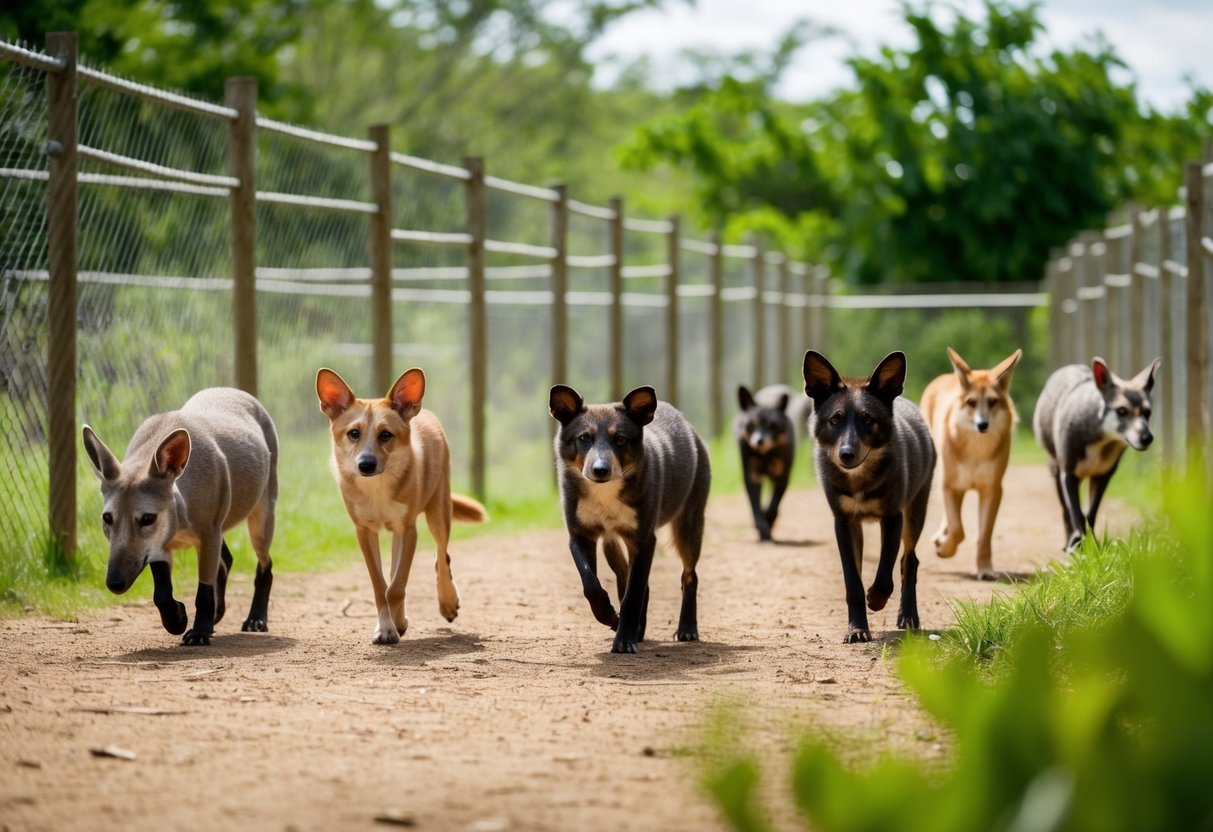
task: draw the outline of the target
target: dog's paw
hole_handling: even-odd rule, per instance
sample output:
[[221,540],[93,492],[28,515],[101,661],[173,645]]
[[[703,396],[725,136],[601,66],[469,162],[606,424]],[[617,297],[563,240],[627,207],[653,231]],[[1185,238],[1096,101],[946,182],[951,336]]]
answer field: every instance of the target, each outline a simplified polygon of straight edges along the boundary
[[638,650],[638,643],[634,641],[627,641],[616,639],[612,644],[611,653],[630,654],[635,654]]
[[599,586],[596,592],[588,591],[585,594],[596,620],[612,629],[618,628],[618,615],[611,602],[608,593]]
[[934,546],[937,556],[943,558],[951,558],[957,553],[958,547],[963,538],[963,532],[953,537],[946,532],[942,530],[934,536],[931,541]]
[[883,609],[886,605],[893,592],[893,586],[891,580],[886,585],[878,582],[874,582],[867,592],[867,600],[868,608],[873,611],[878,611]]
[[1079,548],[1083,540],[1083,535],[1079,532],[1073,532],[1069,538],[1063,550],[1065,554],[1069,555]]
[[210,645],[213,631],[208,632],[204,632],[194,629],[190,629],[185,632],[181,643],[186,646],[203,646]]
[[440,612],[444,619],[449,622],[453,622],[457,616],[460,606],[458,597],[456,596],[453,601],[444,601],[440,600],[439,605]]
[[843,644],[862,643],[871,642],[871,632],[866,628],[852,627],[843,638]]
[[982,581],[997,581],[999,578],[999,574],[991,569],[982,569],[977,572],[976,575],[977,580]]
[[393,645],[399,643],[400,639],[400,635],[395,627],[387,628],[380,627],[375,630],[372,640],[372,644],[383,645]]
[[162,624],[168,633],[175,635],[181,635],[186,631],[188,624],[188,614],[184,603],[177,601],[174,608],[167,612],[162,609],[161,614]]
[[675,639],[680,642],[694,642],[699,640],[697,629],[689,629],[680,629],[676,631]]
[[267,632],[269,627],[265,618],[249,618],[242,623],[242,632]]
[[897,628],[905,630],[916,630],[920,629],[920,622],[917,614],[909,615],[903,613],[898,615],[897,624]]

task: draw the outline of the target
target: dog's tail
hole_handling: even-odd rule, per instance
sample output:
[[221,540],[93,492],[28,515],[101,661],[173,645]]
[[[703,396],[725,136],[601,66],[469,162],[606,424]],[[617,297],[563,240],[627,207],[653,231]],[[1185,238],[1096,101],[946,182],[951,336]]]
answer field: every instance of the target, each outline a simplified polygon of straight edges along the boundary
[[457,494],[452,494],[452,516],[454,521],[468,523],[483,523],[489,519],[487,509],[477,501],[469,497]]

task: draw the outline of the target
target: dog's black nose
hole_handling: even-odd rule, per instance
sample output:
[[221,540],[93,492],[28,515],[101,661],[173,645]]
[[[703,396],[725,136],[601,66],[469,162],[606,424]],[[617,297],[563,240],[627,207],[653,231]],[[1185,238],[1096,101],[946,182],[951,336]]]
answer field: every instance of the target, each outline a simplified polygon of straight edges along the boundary
[[976,426],[979,432],[984,433],[988,431],[989,427],[988,422],[977,422]]
[[1153,440],[1153,437],[1151,433],[1147,431],[1143,431],[1140,438],[1140,441],[1143,449],[1149,447]]
[[844,462],[851,462],[856,458],[857,454],[855,449],[848,446],[845,446],[839,449],[839,458]]
[[591,473],[595,479],[604,480],[608,478],[611,472],[611,467],[608,460],[598,459],[591,464]]
[[360,457],[357,462],[357,468],[362,475],[367,476],[376,473],[377,467],[377,462],[374,457]]
[[119,576],[107,575],[106,582],[107,587],[113,594],[121,594],[125,592],[128,587],[125,578]]

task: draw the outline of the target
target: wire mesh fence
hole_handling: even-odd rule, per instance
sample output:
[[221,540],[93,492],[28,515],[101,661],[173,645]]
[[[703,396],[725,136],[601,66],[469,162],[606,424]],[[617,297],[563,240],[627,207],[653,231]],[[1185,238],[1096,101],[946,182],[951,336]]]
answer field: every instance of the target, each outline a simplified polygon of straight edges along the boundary
[[[177,408],[197,389],[239,379],[235,311],[238,236],[255,240],[257,393],[277,422],[291,487],[328,489],[327,424],[316,406],[313,378],[321,365],[338,370],[361,396],[383,395],[376,373],[377,305],[389,304],[391,378],[413,365],[427,372],[426,406],[441,417],[451,442],[454,486],[471,491],[481,467],[488,496],[552,489],[547,389],[555,381],[573,385],[590,401],[604,401],[641,383],[676,401],[705,436],[727,429],[739,384],[797,383],[804,348],[820,348],[846,373],[867,373],[887,351],[911,344],[912,387],[947,369],[944,345],[979,344],[970,360],[990,363],[1037,337],[1029,309],[1043,300],[1032,291],[993,312],[915,309],[915,302],[864,308],[864,297],[830,297],[827,274],[754,245],[716,245],[669,219],[634,219],[613,207],[566,201],[554,189],[483,178],[483,237],[469,214],[477,181],[470,168],[390,154],[390,295],[376,299],[373,223],[380,210],[371,166],[379,144],[362,138],[329,136],[257,118],[255,136],[255,230],[232,225],[239,180],[231,174],[233,110],[160,99],[89,71],[82,79],[79,107],[80,174],[77,422],[88,422],[117,449],[150,413]],[[2,529],[17,546],[35,548],[46,534],[46,285],[46,69],[0,60],[3,248],[3,324],[0,341],[4,394],[0,404],[0,461],[16,472],[6,487]],[[484,332],[475,332],[476,246],[484,250]],[[556,277],[567,270],[564,347],[560,347]],[[77,466],[82,495],[95,492],[85,461]],[[1031,376],[1032,350],[1016,378]]]

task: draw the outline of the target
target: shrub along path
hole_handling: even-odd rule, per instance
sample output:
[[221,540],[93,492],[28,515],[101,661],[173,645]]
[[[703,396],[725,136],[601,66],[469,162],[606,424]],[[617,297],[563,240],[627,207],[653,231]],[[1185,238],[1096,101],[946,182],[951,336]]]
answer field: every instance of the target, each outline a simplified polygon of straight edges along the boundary
[[[924,719],[895,677],[887,646],[895,642],[896,594],[884,612],[872,614],[873,644],[842,645],[846,611],[831,518],[819,489],[790,492],[771,547],[757,544],[744,494],[719,497],[709,504],[708,535],[700,569],[700,643],[672,643],[678,607],[678,560],[660,552],[653,568],[648,639],[637,656],[610,655],[611,632],[592,620],[560,531],[465,539],[452,550],[454,572],[462,594],[462,613],[451,626],[438,616],[430,550],[419,551],[409,588],[410,631],[397,647],[372,646],[373,602],[351,527],[348,570],[330,574],[290,574],[290,552],[279,551],[268,635],[237,632],[252,590],[246,575],[229,585],[228,611],[211,648],[178,648],[150,605],[124,606],[83,614],[75,624],[37,617],[0,622],[0,828],[57,830],[220,829],[299,830],[378,828],[385,822],[442,830],[719,829],[717,811],[699,789],[694,754],[714,702],[736,702],[749,745],[782,765],[798,727],[836,728],[861,755],[895,745],[917,748],[926,760],[941,758],[946,740]],[[1054,490],[1043,466],[1012,466],[995,537],[994,566],[1024,576],[1059,553],[1063,530]],[[934,499],[921,549],[920,608],[924,628],[938,630],[952,623],[949,601],[1011,588],[973,580],[976,503],[972,494],[965,505],[967,539],[954,560],[937,559],[929,543],[942,514]],[[869,525],[865,577],[873,574],[876,527]],[[133,758],[93,756],[91,748],[128,750]],[[177,589],[192,604],[191,580],[180,574]],[[790,826],[793,810],[785,804],[777,825]],[[1120,508],[1114,500],[1102,513],[1114,522]]]

